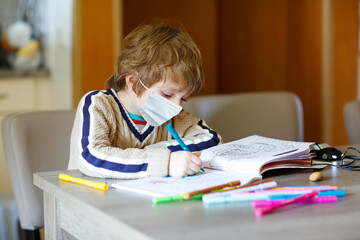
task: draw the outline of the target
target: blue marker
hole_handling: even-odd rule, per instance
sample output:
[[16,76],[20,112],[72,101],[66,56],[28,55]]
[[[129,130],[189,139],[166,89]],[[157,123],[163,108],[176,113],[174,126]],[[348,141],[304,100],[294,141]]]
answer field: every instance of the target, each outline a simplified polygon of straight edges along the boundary
[[[333,190],[323,191],[319,191],[318,194],[319,197],[326,196],[332,196],[343,197],[346,195],[346,191],[342,189],[338,190]],[[291,198],[297,197],[303,195],[301,194],[273,194],[275,195],[270,195],[268,196],[269,200],[290,199]]]
[[[190,150],[182,140],[179,136],[178,134],[175,130],[170,123],[166,125],[166,128],[175,140],[177,141],[184,151],[189,151],[190,153]],[[202,167],[201,170],[201,171],[205,173],[205,171]]]
[[[276,192],[257,193],[253,193],[248,193],[236,195],[220,195],[217,193],[206,194],[202,196],[202,198],[203,202],[207,205],[224,203],[241,202],[245,201],[264,200],[272,200],[289,199],[297,197],[302,195],[305,193],[293,194],[276,194]],[[319,191],[318,197],[319,196],[332,196],[343,197],[347,194],[345,190],[330,190],[328,191]]]
[[202,198],[203,202],[208,205],[213,204],[219,204],[237,202],[249,201],[262,200],[268,200],[268,194],[249,194],[230,196],[232,195],[222,195],[210,194],[206,194],[202,196]]

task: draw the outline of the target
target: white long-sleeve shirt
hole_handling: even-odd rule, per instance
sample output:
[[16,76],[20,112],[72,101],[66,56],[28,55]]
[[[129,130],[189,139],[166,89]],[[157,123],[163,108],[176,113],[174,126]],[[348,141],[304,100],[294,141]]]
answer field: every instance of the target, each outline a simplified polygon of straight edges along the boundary
[[173,139],[165,127],[170,122],[191,151],[199,151],[220,144],[222,141],[220,136],[208,127],[204,121],[197,118],[183,110],[176,116],[159,127],[154,127],[148,124],[140,131],[130,117],[117,96],[116,92],[112,89],[108,89],[101,91],[93,91],[86,94],[81,100],[78,107],[71,136],[70,156],[68,169],[78,169],[87,175],[96,177],[109,178],[120,178],[127,179],[140,178],[150,176],[164,176],[168,175],[168,165],[171,152],[182,150],[181,146]]

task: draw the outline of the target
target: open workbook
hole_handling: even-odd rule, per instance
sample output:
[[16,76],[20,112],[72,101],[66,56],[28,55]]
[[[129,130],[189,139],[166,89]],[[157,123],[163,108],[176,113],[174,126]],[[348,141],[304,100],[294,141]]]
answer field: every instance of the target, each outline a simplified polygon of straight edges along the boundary
[[230,142],[207,149],[202,152],[200,157],[206,168],[230,171],[234,171],[238,172],[242,175],[247,175],[251,178],[261,178],[261,174],[268,170],[282,168],[313,168],[316,166],[311,166],[310,146],[314,143],[308,142],[301,142],[276,139],[254,135],[245,138]]
[[155,196],[169,196],[223,184],[235,180],[240,180],[242,185],[246,184],[254,180],[261,179],[261,174],[268,170],[282,168],[321,168],[325,167],[321,165],[311,166],[310,146],[314,143],[308,142],[301,142],[281,140],[254,135],[245,138],[213,147],[202,151],[200,158],[203,162],[206,169],[206,174],[200,173],[197,175],[181,178],[168,177],[162,178],[149,178],[119,182],[111,186],[113,187]]

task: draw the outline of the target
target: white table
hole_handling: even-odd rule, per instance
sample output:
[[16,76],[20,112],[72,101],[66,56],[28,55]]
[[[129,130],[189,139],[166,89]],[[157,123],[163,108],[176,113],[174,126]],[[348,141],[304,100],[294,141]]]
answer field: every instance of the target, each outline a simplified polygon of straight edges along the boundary
[[[360,205],[360,172],[343,171],[333,167],[328,167],[323,171],[325,178],[321,184],[335,185],[346,190],[348,195],[336,203],[300,205],[277,211],[259,218],[254,215],[250,202],[223,204],[206,207],[198,199],[184,202],[175,202],[153,205],[150,197],[115,189],[111,189],[106,192],[81,185],[58,180],[58,172],[34,173],[34,184],[44,191],[45,223],[45,233],[46,239],[133,239],[266,239],[359,239]],[[264,178],[274,178],[279,186],[292,185],[312,185],[308,178],[312,170],[298,171],[274,172]],[[63,173],[91,180],[100,180],[87,177],[76,170],[60,172]]]

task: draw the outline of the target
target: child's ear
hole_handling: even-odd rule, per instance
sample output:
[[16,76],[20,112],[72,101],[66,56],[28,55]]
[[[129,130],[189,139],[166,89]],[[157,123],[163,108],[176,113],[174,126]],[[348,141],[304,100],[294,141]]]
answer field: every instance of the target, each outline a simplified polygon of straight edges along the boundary
[[135,82],[138,75],[138,74],[136,71],[135,73],[127,74],[125,78],[127,87],[129,90],[133,91],[133,87]]

